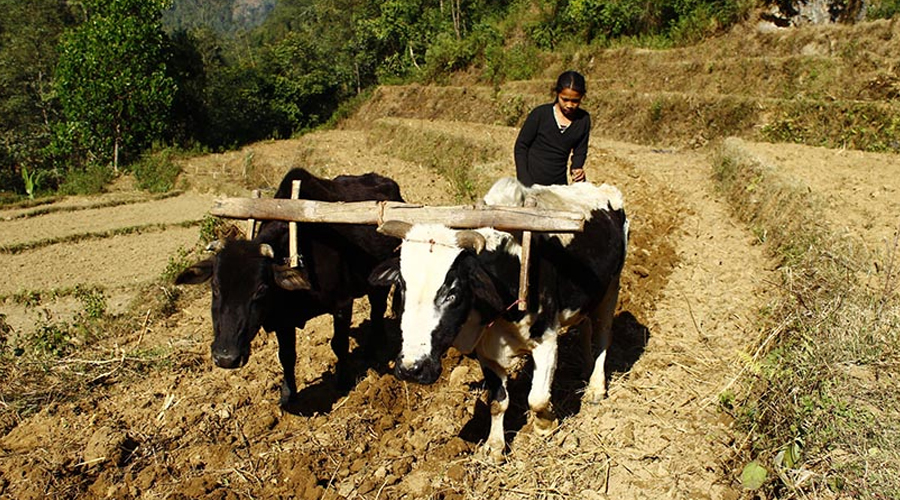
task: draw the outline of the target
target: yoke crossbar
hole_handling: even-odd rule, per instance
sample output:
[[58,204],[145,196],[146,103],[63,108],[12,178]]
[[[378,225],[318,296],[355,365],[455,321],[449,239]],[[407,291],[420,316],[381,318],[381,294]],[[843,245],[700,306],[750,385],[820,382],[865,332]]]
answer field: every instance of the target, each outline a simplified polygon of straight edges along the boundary
[[257,220],[276,220],[289,222],[292,243],[290,261],[292,267],[296,267],[298,262],[296,246],[296,224],[300,222],[379,225],[390,219],[415,224],[439,224],[458,229],[471,229],[489,227],[505,231],[523,231],[518,306],[519,310],[525,310],[528,291],[528,269],[530,265],[531,232],[582,232],[585,218],[579,213],[535,208],[532,199],[526,199],[526,207],[510,207],[479,205],[431,206],[391,201],[332,202],[298,199],[299,181],[294,181],[291,199],[276,198],[261,199],[256,191],[253,198],[227,198],[216,200],[210,214],[225,218],[248,220],[248,239],[253,238],[253,229]]

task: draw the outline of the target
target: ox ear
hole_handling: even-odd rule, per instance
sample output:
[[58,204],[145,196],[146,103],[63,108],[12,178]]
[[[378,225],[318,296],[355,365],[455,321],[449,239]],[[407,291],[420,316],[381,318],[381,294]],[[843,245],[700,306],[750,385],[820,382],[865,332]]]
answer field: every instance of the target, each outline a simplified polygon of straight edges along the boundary
[[374,286],[379,286],[388,287],[400,281],[399,257],[395,257],[384,261],[374,268],[369,277],[369,283]]
[[176,277],[175,282],[176,285],[185,284],[200,284],[210,279],[213,273],[214,258],[212,257],[199,262],[198,262],[184,270]]
[[312,288],[307,274],[305,270],[290,267],[289,265],[273,265],[273,278],[276,284],[283,289],[291,291],[308,290]]
[[507,306],[502,300],[492,279],[480,264],[473,259],[466,259],[471,263],[466,266],[470,277],[471,288],[476,301],[486,305],[495,312],[503,312]]

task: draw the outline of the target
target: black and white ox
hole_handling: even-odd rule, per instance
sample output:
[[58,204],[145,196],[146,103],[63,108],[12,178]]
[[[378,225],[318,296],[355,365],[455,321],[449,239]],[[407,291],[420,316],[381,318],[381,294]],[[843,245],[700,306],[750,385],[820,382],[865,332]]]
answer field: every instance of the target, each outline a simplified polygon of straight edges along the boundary
[[[296,362],[296,328],[303,328],[308,320],[327,313],[333,317],[334,330],[331,346],[338,360],[335,370],[339,386],[347,387],[350,383],[347,365],[353,300],[367,294],[371,305],[371,326],[375,339],[365,339],[364,347],[376,346],[384,336],[384,316],[389,287],[369,284],[368,278],[375,266],[391,256],[398,244],[398,240],[378,233],[373,225],[298,223],[298,246],[303,264],[295,270],[286,264],[289,256],[289,231],[287,222],[267,221],[261,224],[258,235],[251,240],[232,240],[224,242],[213,256],[190,267],[176,278],[176,284],[198,284],[210,280],[212,292],[211,307],[214,335],[211,351],[216,366],[235,369],[246,364],[250,356],[251,342],[261,327],[268,332],[275,331],[278,339],[278,354],[284,373],[280,403],[285,406],[296,394],[295,366]],[[373,173],[357,176],[339,176],[332,180],[321,179],[302,169],[294,169],[284,177],[275,198],[290,198],[292,180],[300,180],[300,199],[325,201],[402,200],[397,182]]]
[[[584,232],[571,234],[534,234],[527,311],[519,311],[517,305],[521,247],[520,236],[484,227],[476,230],[453,230],[441,225],[414,225],[393,221],[386,222],[379,230],[403,239],[400,256],[382,264],[373,272],[372,281],[381,284],[396,283],[402,292],[405,310],[401,319],[402,346],[395,368],[397,377],[429,385],[437,380],[442,372],[441,358],[452,345],[463,354],[474,353],[481,364],[490,394],[491,426],[486,446],[492,457],[501,458],[505,446],[503,420],[509,401],[505,384],[518,356],[530,353],[535,364],[528,401],[534,417],[534,429],[540,434],[550,433],[556,424],[550,403],[551,385],[557,363],[557,336],[564,328],[582,323],[583,348],[590,377],[583,397],[594,403],[606,396],[605,361],[618,294],[620,274],[625,260],[628,226],[620,191],[613,186],[578,183],[570,185],[525,187],[513,178],[500,179],[484,197],[487,205],[522,206],[527,195],[535,198],[538,208],[570,211],[585,215]],[[592,354],[592,342],[600,343],[597,357]]]

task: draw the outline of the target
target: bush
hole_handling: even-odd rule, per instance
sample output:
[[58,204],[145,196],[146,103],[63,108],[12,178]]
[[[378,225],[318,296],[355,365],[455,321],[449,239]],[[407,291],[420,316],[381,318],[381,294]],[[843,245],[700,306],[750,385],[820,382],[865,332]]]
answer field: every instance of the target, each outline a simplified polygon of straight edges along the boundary
[[491,45],[485,51],[485,62],[484,75],[487,80],[495,84],[508,80],[529,80],[541,70],[540,50],[535,47],[524,43],[511,46]]
[[872,2],[867,10],[866,15],[868,19],[889,19],[900,14],[900,0],[885,0]]
[[130,169],[134,176],[139,188],[155,193],[163,193],[172,190],[181,171],[181,167],[176,163],[175,159],[177,154],[173,148],[164,148],[148,152],[142,155],[139,161],[131,165]]
[[113,178],[113,173],[111,168],[104,166],[93,164],[82,169],[74,168],[66,173],[64,180],[59,189],[60,194],[69,195],[83,195],[100,193],[104,191],[105,187]]
[[470,65],[477,53],[477,48],[469,39],[459,39],[448,33],[441,33],[435,42],[431,44],[426,53],[426,62],[424,70],[424,76],[427,81],[440,81],[452,72],[463,70]]

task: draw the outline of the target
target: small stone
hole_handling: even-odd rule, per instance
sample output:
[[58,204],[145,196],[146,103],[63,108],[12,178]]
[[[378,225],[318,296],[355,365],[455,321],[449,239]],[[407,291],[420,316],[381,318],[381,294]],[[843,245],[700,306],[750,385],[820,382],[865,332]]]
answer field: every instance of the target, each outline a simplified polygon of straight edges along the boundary
[[466,475],[466,471],[462,466],[458,464],[454,464],[449,467],[447,471],[447,475],[452,481],[456,482],[460,482],[464,479]]
[[467,376],[469,372],[469,367],[460,365],[453,369],[451,373],[449,378],[449,382],[450,386],[456,386],[463,385]]

